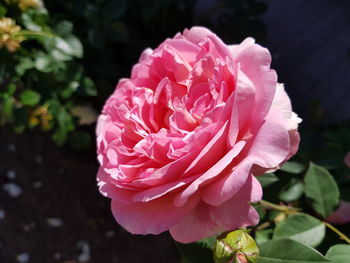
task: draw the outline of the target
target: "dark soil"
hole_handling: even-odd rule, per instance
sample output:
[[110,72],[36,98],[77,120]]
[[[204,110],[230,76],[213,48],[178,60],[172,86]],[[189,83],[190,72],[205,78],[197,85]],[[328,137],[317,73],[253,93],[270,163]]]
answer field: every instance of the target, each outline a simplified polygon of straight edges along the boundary
[[[143,236],[131,235],[120,227],[114,220],[110,210],[110,200],[99,194],[95,178],[98,166],[94,150],[83,153],[78,153],[68,149],[56,147],[48,136],[37,132],[27,132],[21,135],[15,135],[8,129],[2,128],[0,132],[0,263],[24,262],[45,263],[55,262],[66,263],[88,262],[95,263],[103,263],[124,262],[128,263],[147,262],[179,262],[179,257],[174,242],[167,233],[157,236]],[[10,184],[20,187],[21,192],[17,197],[11,196],[7,188]]]

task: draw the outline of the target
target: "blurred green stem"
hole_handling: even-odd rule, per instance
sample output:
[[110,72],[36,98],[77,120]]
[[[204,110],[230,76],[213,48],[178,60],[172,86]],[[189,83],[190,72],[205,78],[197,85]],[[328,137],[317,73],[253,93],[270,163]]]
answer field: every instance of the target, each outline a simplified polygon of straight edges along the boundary
[[332,225],[326,222],[323,222],[325,225],[327,227],[339,236],[340,238],[341,239],[348,243],[349,245],[350,243],[350,238],[348,237],[343,233],[336,228]]

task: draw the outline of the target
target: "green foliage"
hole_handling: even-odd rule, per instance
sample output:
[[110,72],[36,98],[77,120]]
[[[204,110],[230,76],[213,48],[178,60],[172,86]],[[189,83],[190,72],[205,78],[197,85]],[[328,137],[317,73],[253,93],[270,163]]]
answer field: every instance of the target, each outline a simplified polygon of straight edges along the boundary
[[312,263],[331,262],[320,253],[314,249],[308,246],[291,239],[282,239],[280,240],[276,240],[270,241],[263,243],[260,247],[260,255],[258,259],[257,263]]
[[256,241],[258,245],[260,245],[272,239],[272,237],[274,230],[272,229],[262,229],[264,230],[257,231],[255,237],[255,241]]
[[[12,123],[16,132],[22,132],[27,128],[39,127],[43,130],[53,130],[53,140],[60,145],[64,144],[69,137],[69,133],[77,129],[79,119],[72,116],[71,107],[97,95],[97,90],[92,80],[86,74],[80,60],[83,56],[83,47],[81,42],[73,33],[73,23],[66,20],[60,16],[51,16],[45,8],[40,6],[25,8],[19,6],[20,2],[14,1],[1,1],[0,18],[5,16],[13,18],[21,28],[18,34],[24,39],[19,48],[13,51],[1,47],[0,52],[0,116],[1,124]],[[88,142],[85,135],[80,141]],[[86,148],[86,146],[76,146],[75,148]]]
[[293,161],[288,161],[281,167],[281,171],[282,171],[294,174],[299,174],[305,170],[305,166],[303,164]]
[[273,240],[288,238],[295,240],[310,246],[315,247],[320,244],[323,240],[325,236],[325,225],[319,220],[309,215],[305,214],[296,214],[284,220],[277,225],[274,231]]
[[348,263],[350,258],[350,245],[337,244],[339,245],[332,246],[328,251],[326,255],[326,257],[332,261],[334,263]]
[[340,193],[337,185],[331,174],[325,169],[312,163],[311,162],[309,168],[305,176],[305,193],[306,197],[310,200],[310,203],[314,210],[320,215],[325,218],[333,212],[339,203],[339,199]]
[[[244,3],[242,0],[220,1],[201,14],[195,15],[196,0],[153,0],[149,1],[141,0],[88,0],[66,1],[45,0],[44,7],[40,6],[23,9],[19,7],[19,1],[0,0],[0,17],[5,16],[13,18],[22,29],[21,33],[26,39],[15,53],[0,48],[0,92],[8,86],[14,84],[16,89],[15,93],[0,95],[1,124],[11,123],[17,131],[39,127],[44,130],[51,130],[54,141],[60,145],[66,143],[71,132],[79,128],[79,119],[72,116],[71,109],[78,104],[94,104],[100,108],[102,104],[113,90],[119,78],[129,76],[131,68],[146,47],[154,48],[165,39],[196,24],[206,26],[212,29],[229,42],[237,42],[248,36],[252,36],[261,41],[265,35],[265,28],[259,17],[266,9],[266,5],[256,0],[251,0]],[[40,96],[22,99],[21,95],[26,89],[35,92]],[[57,111],[65,112],[69,125],[63,126]],[[51,114],[54,107],[56,114]],[[98,98],[92,102],[93,96]]]
[[[313,141],[307,141],[301,145],[301,150],[293,160],[287,163],[273,175],[269,173],[257,178],[261,183],[264,189],[264,199],[274,203],[263,202],[255,206],[259,213],[261,220],[260,224],[255,228],[255,239],[260,249],[260,256],[257,263],[288,262],[325,262],[344,263],[349,261],[350,245],[340,244],[348,240],[342,240],[337,232],[338,230],[349,237],[349,224],[336,226],[336,231],[326,222],[328,216],[336,210],[340,199],[349,200],[350,182],[350,168],[345,165],[344,158],[350,147],[348,139],[350,132],[350,124],[338,126],[322,127],[320,136],[323,140],[321,145],[318,141],[317,148],[306,149],[304,145],[313,143]],[[309,163],[311,158],[316,163]],[[308,162],[309,166],[305,172]]]
[[301,179],[296,178],[292,178],[285,186],[283,186],[280,192],[279,197],[280,200],[286,202],[290,202],[298,200],[302,195],[304,191],[304,186]]
[[279,181],[278,177],[274,176],[276,175],[272,173],[267,173],[258,177],[257,178],[260,183],[262,186],[264,188],[278,181]]
[[20,96],[20,102],[25,106],[34,106],[38,104],[40,100],[41,96],[38,92],[32,90],[26,89],[25,91],[24,89]]

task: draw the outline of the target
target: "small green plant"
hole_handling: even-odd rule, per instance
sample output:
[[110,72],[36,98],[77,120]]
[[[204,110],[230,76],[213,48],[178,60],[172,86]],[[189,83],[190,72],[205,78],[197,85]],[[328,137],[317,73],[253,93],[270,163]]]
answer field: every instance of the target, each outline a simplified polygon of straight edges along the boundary
[[55,16],[51,17],[41,1],[37,0],[1,0],[0,9],[0,124],[12,123],[15,132],[22,132],[26,129],[39,127],[43,130],[53,130],[52,138],[59,145],[65,144],[71,133],[76,130],[82,116],[74,113],[74,108],[80,104],[89,104],[89,99],[97,95],[97,91],[92,80],[86,75],[80,60],[83,55],[83,47],[79,39],[72,33],[73,23]]

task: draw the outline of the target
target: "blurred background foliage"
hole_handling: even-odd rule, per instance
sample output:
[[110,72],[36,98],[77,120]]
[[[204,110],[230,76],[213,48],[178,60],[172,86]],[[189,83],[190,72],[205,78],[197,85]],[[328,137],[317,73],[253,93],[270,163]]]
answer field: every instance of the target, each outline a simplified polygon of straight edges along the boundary
[[68,143],[76,150],[90,149],[93,133],[93,124],[105,100],[113,90],[119,78],[129,76],[132,65],[137,62],[139,56],[146,47],[154,48],[165,39],[194,25],[205,25],[231,43],[240,41],[248,36],[253,36],[260,42],[264,41],[266,30],[264,24],[258,18],[267,8],[264,3],[253,0],[220,0],[208,5],[206,1],[186,0],[89,0],[63,1],[47,0],[43,3],[39,0],[0,0],[0,65],[0,124],[10,123],[16,132],[22,132],[26,129],[38,128],[51,131],[53,140],[59,145]]

